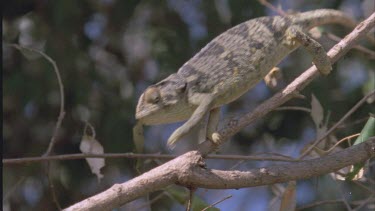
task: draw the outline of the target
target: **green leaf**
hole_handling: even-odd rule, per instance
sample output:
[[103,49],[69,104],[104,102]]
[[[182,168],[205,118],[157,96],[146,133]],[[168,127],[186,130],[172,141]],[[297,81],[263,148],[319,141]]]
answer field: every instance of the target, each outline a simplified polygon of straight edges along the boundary
[[[374,117],[370,117],[362,130],[360,135],[356,140],[354,143],[354,145],[360,144],[361,143],[365,141],[369,138],[373,136],[375,136],[375,119]],[[348,173],[345,180],[353,180],[353,179],[359,172],[363,167],[364,165],[364,163],[354,164],[352,171]]]
[[375,119],[374,117],[370,117],[362,130],[360,135],[356,140],[354,143],[354,145],[360,144],[361,143],[365,141],[369,138],[373,136],[375,136]]

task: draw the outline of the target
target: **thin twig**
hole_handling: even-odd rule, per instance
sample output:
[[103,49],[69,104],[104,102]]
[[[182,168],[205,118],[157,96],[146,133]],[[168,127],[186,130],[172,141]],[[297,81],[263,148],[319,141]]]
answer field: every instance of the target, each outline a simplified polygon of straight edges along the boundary
[[318,206],[328,204],[332,204],[343,203],[343,200],[341,199],[337,199],[335,200],[327,200],[314,202],[297,208],[296,211],[300,211],[306,209]]
[[302,107],[294,106],[282,106],[284,107],[280,107],[273,110],[280,110],[278,111],[283,110],[291,110],[304,111],[308,113],[311,113],[311,109]]
[[[335,200],[327,200],[314,202],[297,208],[296,211],[300,211],[306,209],[307,209],[318,206],[328,204],[337,204],[344,203],[342,199],[337,199]],[[370,197],[364,200],[360,200],[348,202],[352,205],[357,205],[359,206],[365,202],[367,203],[375,200],[375,199]],[[357,209],[358,208],[354,209],[357,210]]]
[[[353,48],[370,56],[370,59],[375,59],[375,52],[361,45],[355,45]],[[331,33],[326,33],[327,37],[332,40],[337,42],[341,40],[342,38],[339,37]]]
[[266,0],[258,0],[258,2],[268,8],[282,16],[286,16],[287,15],[283,10],[278,8],[274,6]]
[[354,209],[353,210],[353,211],[357,211],[364,207],[365,205],[374,200],[375,195],[372,195],[370,196],[359,205]]
[[355,180],[352,180],[353,184],[354,183],[363,189],[367,191],[373,195],[375,196],[375,190],[368,187],[364,185],[360,182]]
[[259,155],[257,156],[262,155],[270,155],[274,156],[281,157],[293,160],[295,160],[295,159],[289,156],[281,154],[282,153],[268,152],[263,152],[259,153],[255,153],[254,155]]
[[[65,115],[65,111],[64,107],[65,103],[64,94],[64,85],[63,85],[61,77],[60,72],[56,63],[53,59],[43,52],[35,49],[23,46],[16,44],[5,44],[11,47],[13,47],[21,51],[23,50],[27,50],[36,53],[40,55],[48,61],[52,65],[57,78],[59,87],[60,95],[60,109],[58,118],[53,132],[51,138],[50,142],[46,151],[43,155],[43,157],[49,156],[51,153],[56,142],[57,135],[62,123],[63,119]],[[52,183],[50,173],[50,165],[48,161],[46,164],[46,172],[52,197],[58,209],[61,210],[61,207],[57,199],[57,198],[56,194],[54,190],[54,186]]]
[[353,127],[355,125],[360,124],[367,121],[368,120],[368,116],[364,117],[363,118],[352,121],[349,123],[343,124],[337,127],[337,129],[341,129],[349,127]]
[[43,154],[46,156],[50,155],[55,144],[58,131],[61,126],[61,124],[65,114],[65,110],[64,108],[65,104],[64,93],[64,85],[63,85],[59,69],[56,63],[53,59],[43,52],[35,49],[23,46],[16,44],[5,44],[7,45],[15,48],[21,51],[26,50],[39,54],[48,61],[52,65],[57,78],[59,87],[60,95],[60,110],[58,118],[48,147],[45,153]]
[[274,161],[291,162],[298,162],[298,160],[290,157],[284,156],[252,156],[234,155],[208,155],[207,158],[212,159],[216,159],[235,160],[244,160],[263,161]]
[[332,151],[334,149],[341,143],[347,140],[349,140],[355,137],[357,137],[361,134],[360,133],[356,133],[358,134],[355,134],[345,137],[334,144],[330,149],[326,150],[321,150],[325,153],[328,153]]
[[192,207],[193,197],[195,195],[193,195],[196,189],[197,188],[192,187],[187,188],[189,189],[189,196],[186,208],[186,211],[190,211]]
[[[177,155],[163,154],[146,154],[124,153],[115,153],[93,154],[78,153],[76,154],[54,155],[50,156],[38,157],[27,157],[23,158],[3,159],[2,161],[3,165],[19,164],[23,164],[27,163],[57,160],[70,160],[90,158],[126,158],[133,159],[137,158],[146,159],[169,159],[167,160],[173,159],[177,157]],[[285,156],[279,156],[281,155],[273,156],[253,156],[231,155],[209,155],[205,158],[210,159],[237,160],[242,160],[265,161],[269,161],[292,162],[299,162],[298,160]]]
[[243,160],[241,160],[237,162],[232,166],[227,170],[232,170],[236,168],[240,165],[246,161]]
[[203,209],[202,210],[202,211],[206,211],[207,209],[211,208],[220,203],[232,197],[232,195],[229,195],[225,197],[214,203]]
[[53,202],[55,203],[58,210],[62,210],[60,203],[59,203],[57,195],[55,189],[53,181],[50,170],[51,170],[51,164],[48,160],[46,163],[46,168],[45,168],[47,172],[46,173],[48,180],[49,187],[50,189],[50,194],[51,192]]
[[374,95],[375,95],[375,91],[372,91],[361,99],[358,103],[347,112],[340,120],[323,135],[312,144],[311,145],[307,150],[303,152],[299,158],[300,159],[302,159],[311,152],[311,150],[315,148],[318,144],[329,136],[333,131],[337,129],[337,127],[341,124],[352,114],[363,104],[367,101],[366,100]]

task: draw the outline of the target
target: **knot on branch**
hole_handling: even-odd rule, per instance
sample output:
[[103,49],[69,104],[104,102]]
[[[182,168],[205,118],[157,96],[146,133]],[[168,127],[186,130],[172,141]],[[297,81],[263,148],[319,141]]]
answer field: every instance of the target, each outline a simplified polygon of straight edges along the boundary
[[189,152],[188,152],[176,159],[177,165],[176,165],[178,173],[178,179],[177,183],[182,184],[185,186],[190,182],[190,179],[197,168],[205,168],[205,164],[201,153],[197,151],[191,151]]

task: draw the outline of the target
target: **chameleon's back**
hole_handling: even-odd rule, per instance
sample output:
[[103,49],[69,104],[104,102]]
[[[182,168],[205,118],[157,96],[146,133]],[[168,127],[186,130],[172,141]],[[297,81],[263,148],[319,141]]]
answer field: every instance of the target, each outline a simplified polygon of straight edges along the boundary
[[277,16],[275,17],[263,17],[254,19],[240,24],[228,30],[217,37],[209,43],[198,53],[191,59],[181,67],[178,73],[187,79],[196,92],[211,93],[219,93],[215,102],[216,106],[230,102],[236,99],[248,90],[266,75],[269,71],[272,68],[291,51],[294,50],[282,45],[281,41],[288,26],[288,19]]
[[313,27],[330,23],[337,23],[351,28],[356,25],[354,21],[343,13],[339,11],[328,9],[320,9],[283,17],[278,16],[272,17],[262,17],[250,20],[240,24],[228,30],[217,37],[209,43],[197,54],[180,68],[178,74],[182,75],[196,92],[217,93],[215,101],[215,106],[228,103],[236,99],[248,90],[264,77],[268,72],[290,53],[298,47],[298,44],[291,41],[286,38],[286,30],[291,26],[296,26],[303,30],[307,30]]

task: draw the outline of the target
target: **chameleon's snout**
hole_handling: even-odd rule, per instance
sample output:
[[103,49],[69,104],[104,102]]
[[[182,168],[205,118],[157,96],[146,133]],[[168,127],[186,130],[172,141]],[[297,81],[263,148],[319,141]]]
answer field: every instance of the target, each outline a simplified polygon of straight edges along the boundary
[[149,103],[146,95],[146,98],[144,92],[140,97],[136,108],[135,119],[140,122],[147,125],[154,124],[161,118],[158,114],[158,111],[160,111],[160,105],[159,105],[156,103]]
[[136,111],[135,116],[136,120],[140,120],[146,116],[148,112],[146,112],[147,110],[145,109],[144,100],[144,94],[142,94],[139,99],[138,103],[136,107]]
[[135,116],[136,120],[140,120],[146,116],[150,113],[150,108],[146,108],[149,107],[144,101],[144,94],[142,94],[139,99],[136,109],[136,111]]

